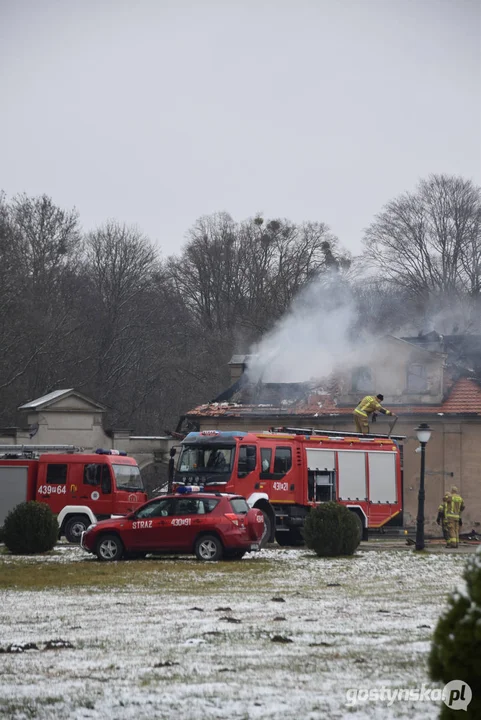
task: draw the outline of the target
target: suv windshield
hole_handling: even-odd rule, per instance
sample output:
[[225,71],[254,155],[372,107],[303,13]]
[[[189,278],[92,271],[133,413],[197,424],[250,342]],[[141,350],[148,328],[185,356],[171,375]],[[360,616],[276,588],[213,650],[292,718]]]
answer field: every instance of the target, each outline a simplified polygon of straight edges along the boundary
[[143,491],[144,489],[142,478],[138,466],[113,464],[112,467],[114,472],[116,483],[117,490],[134,491]]
[[204,472],[215,473],[224,473],[230,471],[235,448],[231,447],[197,446],[184,446],[179,462],[178,469],[181,472],[191,472],[200,473]]

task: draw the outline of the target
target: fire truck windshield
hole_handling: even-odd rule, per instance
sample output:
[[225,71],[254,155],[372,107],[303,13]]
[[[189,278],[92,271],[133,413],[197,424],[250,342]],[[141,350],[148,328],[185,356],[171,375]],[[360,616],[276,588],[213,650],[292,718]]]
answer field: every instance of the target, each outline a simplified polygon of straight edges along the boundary
[[112,465],[114,473],[117,489],[127,491],[143,491],[144,489],[142,478],[138,466],[114,464]]
[[209,446],[184,446],[177,469],[181,472],[210,473],[225,473],[230,471],[234,454],[234,447],[207,445]]

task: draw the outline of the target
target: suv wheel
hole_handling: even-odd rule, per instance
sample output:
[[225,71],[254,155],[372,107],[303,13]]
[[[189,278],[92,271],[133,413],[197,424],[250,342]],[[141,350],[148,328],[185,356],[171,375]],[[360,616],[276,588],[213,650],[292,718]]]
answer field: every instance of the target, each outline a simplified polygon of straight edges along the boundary
[[204,535],[197,540],[195,546],[195,553],[198,560],[205,561],[216,561],[221,559],[223,554],[223,546],[219,539],[213,535]]
[[120,538],[115,535],[104,535],[99,540],[97,544],[96,551],[97,556],[100,561],[115,561],[120,560],[124,552],[124,548]]

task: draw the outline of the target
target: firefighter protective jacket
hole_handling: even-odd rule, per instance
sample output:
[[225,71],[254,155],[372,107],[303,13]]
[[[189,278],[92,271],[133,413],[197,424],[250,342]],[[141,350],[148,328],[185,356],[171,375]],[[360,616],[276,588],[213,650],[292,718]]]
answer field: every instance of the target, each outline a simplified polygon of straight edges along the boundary
[[448,518],[460,519],[460,514],[465,508],[463,499],[460,495],[456,493],[451,495],[446,504],[446,508],[445,515]]
[[376,397],[372,396],[365,396],[358,405],[353,412],[363,417],[368,417],[368,415],[374,412],[379,412],[383,414],[391,415],[391,411],[384,409]]
[[442,503],[438,506],[438,513],[436,523],[440,524],[444,521],[447,515],[447,511],[451,496],[450,494],[444,494]]

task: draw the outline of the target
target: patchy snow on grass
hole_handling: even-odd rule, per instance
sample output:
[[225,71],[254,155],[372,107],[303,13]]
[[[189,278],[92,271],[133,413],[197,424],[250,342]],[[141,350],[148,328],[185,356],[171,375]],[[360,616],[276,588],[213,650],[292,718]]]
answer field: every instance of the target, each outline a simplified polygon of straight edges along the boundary
[[[247,556],[241,561],[203,564],[189,558],[161,558],[115,563],[114,571],[123,582],[106,588],[101,581],[105,566],[75,547],[59,545],[51,555],[21,558],[0,554],[0,574],[8,576],[8,568],[23,563],[40,577],[57,562],[59,580],[54,590],[10,588],[0,591],[0,716],[15,720],[68,717],[72,719],[119,720],[162,718],[189,720],[252,718],[298,718],[302,720],[333,718],[434,718],[438,711],[435,703],[415,701],[347,703],[346,691],[354,689],[439,687],[429,681],[426,664],[432,633],[449,591],[460,584],[465,558],[459,555],[419,554],[408,551],[359,551],[352,558],[320,559],[305,549],[269,549]],[[91,570],[91,582],[74,588],[68,578],[86,568]]]

